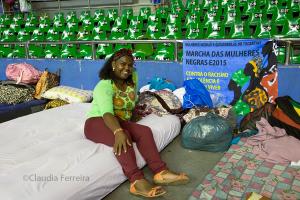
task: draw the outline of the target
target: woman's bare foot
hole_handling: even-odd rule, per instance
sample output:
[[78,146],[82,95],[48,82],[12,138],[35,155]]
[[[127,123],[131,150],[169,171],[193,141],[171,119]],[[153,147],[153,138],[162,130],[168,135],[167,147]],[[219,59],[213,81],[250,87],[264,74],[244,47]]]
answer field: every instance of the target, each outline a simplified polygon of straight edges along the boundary
[[130,188],[130,192],[135,195],[138,195],[146,197],[157,197],[162,195],[166,193],[166,191],[162,188],[159,186],[154,185],[150,183],[150,182],[145,179],[139,179],[141,180],[136,180],[135,182],[131,184]]
[[170,171],[168,170],[163,170],[155,175],[153,179],[155,184],[164,185],[178,185],[185,184],[189,182],[189,179],[187,175],[183,173],[178,174]]

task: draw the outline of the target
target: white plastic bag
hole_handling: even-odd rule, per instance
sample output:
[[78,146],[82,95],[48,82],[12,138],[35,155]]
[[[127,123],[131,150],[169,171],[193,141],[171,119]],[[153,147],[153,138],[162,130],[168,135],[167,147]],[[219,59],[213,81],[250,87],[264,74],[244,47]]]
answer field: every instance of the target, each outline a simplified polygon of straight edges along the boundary
[[32,8],[31,4],[26,0],[19,0],[20,6],[20,11],[23,12],[30,12]]

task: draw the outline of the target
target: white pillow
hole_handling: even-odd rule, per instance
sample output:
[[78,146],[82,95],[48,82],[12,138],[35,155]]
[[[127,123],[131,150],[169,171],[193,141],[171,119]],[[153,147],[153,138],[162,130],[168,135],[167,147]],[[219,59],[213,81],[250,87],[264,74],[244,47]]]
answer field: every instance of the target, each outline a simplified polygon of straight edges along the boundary
[[68,102],[69,103],[77,103],[90,102],[92,99],[92,91],[88,90],[84,90],[72,87],[66,86],[57,86],[46,91],[42,96],[43,98],[50,99],[60,99]]

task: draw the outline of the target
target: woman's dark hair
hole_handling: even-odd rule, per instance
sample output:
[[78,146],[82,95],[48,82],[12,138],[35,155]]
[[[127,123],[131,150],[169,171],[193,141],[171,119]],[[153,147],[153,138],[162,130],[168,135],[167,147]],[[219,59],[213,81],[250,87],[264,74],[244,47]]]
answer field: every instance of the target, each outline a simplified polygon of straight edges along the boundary
[[[132,58],[133,62],[134,60],[134,56],[133,58],[132,51],[129,49],[124,49],[124,48],[115,52],[105,63],[102,68],[99,72],[99,78],[105,80],[112,80],[112,81],[116,79],[116,77],[114,73],[113,72],[112,66],[112,62],[117,60],[124,56],[128,56]],[[134,85],[132,77],[132,73],[125,81],[130,84]]]

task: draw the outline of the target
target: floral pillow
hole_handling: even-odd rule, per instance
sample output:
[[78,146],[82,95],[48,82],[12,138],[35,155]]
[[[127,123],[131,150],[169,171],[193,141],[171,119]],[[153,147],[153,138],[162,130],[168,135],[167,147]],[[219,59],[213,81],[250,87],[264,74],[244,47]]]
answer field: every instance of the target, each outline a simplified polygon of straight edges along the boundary
[[88,90],[84,90],[72,87],[66,86],[57,86],[46,91],[42,96],[43,98],[50,99],[59,99],[65,101],[69,103],[75,103],[86,102],[90,102],[92,99],[92,91]]

